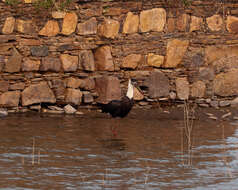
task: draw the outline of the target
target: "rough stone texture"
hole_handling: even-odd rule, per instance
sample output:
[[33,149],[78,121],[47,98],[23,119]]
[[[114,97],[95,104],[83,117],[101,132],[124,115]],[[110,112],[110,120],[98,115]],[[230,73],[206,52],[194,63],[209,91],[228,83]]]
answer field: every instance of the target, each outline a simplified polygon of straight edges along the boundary
[[77,110],[75,108],[68,104],[69,105],[64,106],[64,110],[66,114],[74,114]]
[[206,87],[205,83],[201,81],[196,81],[198,82],[193,83],[191,87],[191,95],[192,97],[196,97],[201,98],[205,96],[206,88]]
[[74,89],[68,88],[66,92],[65,101],[67,103],[73,104],[76,105],[80,105],[82,100],[82,92],[78,89]]
[[63,19],[65,17],[66,13],[67,12],[57,11],[53,11],[52,13],[52,17],[55,19]]
[[232,33],[238,33],[238,17],[232,16],[228,16],[227,18],[227,22],[226,26],[228,31]]
[[97,69],[98,70],[104,71],[102,70],[109,71],[114,71],[114,67],[113,60],[111,53],[111,49],[110,46],[103,46],[98,48],[97,48],[94,55],[95,61],[95,65]]
[[4,92],[8,91],[9,87],[9,81],[1,80],[0,81],[0,92]]
[[167,31],[170,33],[175,31],[175,27],[176,23],[175,25],[175,19],[173,18],[168,18],[167,23]]
[[203,19],[201,17],[191,16],[190,31],[190,32],[202,30],[201,29],[203,23]]
[[72,72],[77,70],[78,68],[78,56],[73,56],[66,54],[61,54],[60,57],[62,64],[63,70],[66,72]]
[[16,83],[12,84],[11,84],[9,88],[11,90],[23,90],[25,87],[25,83],[21,82]]
[[221,16],[219,15],[213,15],[213,16],[206,18],[206,20],[208,27],[211,31],[220,31],[222,29],[223,25],[223,21]]
[[59,72],[61,69],[61,62],[59,58],[49,57],[44,57],[42,60],[40,67],[40,71],[48,71]]
[[142,58],[143,57],[139,54],[133,54],[126,56],[123,60],[123,61],[121,65],[122,68],[126,68],[133,69],[137,68],[137,67],[139,64]]
[[202,81],[212,81],[214,79],[215,75],[214,70],[213,68],[212,68],[203,67],[199,68],[199,74],[198,79]]
[[0,56],[0,72],[2,72],[4,68],[5,64],[5,57],[1,55]]
[[128,12],[124,22],[123,27],[122,33],[130,34],[138,32],[139,24],[139,17],[138,15],[134,15],[132,12]]
[[189,97],[189,84],[187,78],[183,77],[185,78],[176,78],[175,83],[176,83],[176,87],[177,97],[182,100],[187,100]]
[[35,31],[34,25],[32,21],[30,20],[25,20],[17,19],[16,22],[16,30],[21,33],[28,34],[34,33]]
[[28,58],[27,58],[23,60],[22,67],[22,71],[38,71],[40,66],[40,62],[41,64],[40,60],[32,60]]
[[91,90],[95,89],[95,80],[91,78],[86,78],[88,79],[84,79],[82,84],[82,88],[86,90]]
[[82,87],[80,88],[82,88],[84,81],[81,79],[76,78],[72,77],[68,78],[66,80],[66,86],[70,88],[74,88],[74,89]]
[[175,67],[180,64],[183,58],[183,57],[187,50],[189,43],[189,41],[187,40],[183,40],[173,39],[168,42],[167,47],[166,61],[164,65],[164,67],[168,68],[172,68]]
[[7,17],[5,21],[2,29],[2,33],[5,34],[10,34],[14,31],[15,23],[15,18],[13,17]]
[[0,95],[0,106],[5,107],[17,107],[19,105],[20,95],[20,91],[9,91],[7,92],[6,92]]
[[46,82],[42,82],[38,84],[33,84],[23,90],[25,91],[22,92],[21,101],[23,106],[27,106],[32,104],[45,102],[48,103],[55,103],[56,101],[55,95],[54,94],[47,84]]
[[39,32],[39,35],[47,36],[49,37],[56,36],[60,31],[59,26],[57,21],[49,20],[45,25]]
[[161,72],[160,71],[156,71],[156,72],[151,73],[151,75],[146,79],[145,84],[149,89],[149,96],[150,98],[154,98],[165,97],[169,95],[170,86],[169,85],[169,80],[167,76]]
[[225,107],[230,105],[231,103],[231,101],[226,100],[224,101],[220,101],[219,104],[220,107]]
[[77,26],[78,30],[78,34],[81,35],[89,35],[96,34],[97,32],[97,21],[95,17],[92,18],[82,23],[79,23]]
[[119,33],[120,23],[118,21],[111,19],[105,19],[103,23],[101,23],[98,27],[98,33],[101,37],[102,36],[106,38],[110,38],[114,39],[118,34]]
[[77,26],[78,17],[76,13],[72,12],[73,13],[66,13],[66,14],[63,20],[62,31],[61,33],[65,35],[69,35],[73,33],[75,30]]
[[189,22],[189,20],[190,16],[187,14],[181,14],[178,18],[176,24],[178,31],[184,32],[187,31],[188,26]]
[[91,95],[93,94],[86,92],[88,93],[84,92],[83,95],[83,102],[86,103],[92,103],[94,100],[93,96]]
[[120,82],[117,77],[109,76],[103,76],[105,77],[96,78],[96,91],[97,91],[99,96],[96,101],[100,103],[107,103],[111,101],[112,100],[117,100],[121,98],[121,93]]
[[81,68],[86,71],[95,71],[95,67],[94,56],[91,50],[82,50],[84,51],[80,51],[79,54],[79,68]]
[[150,66],[157,67],[161,67],[163,65],[164,61],[164,56],[159,55],[151,53],[150,52],[147,56],[147,64]]
[[12,55],[5,64],[4,71],[7,72],[11,73],[18,72],[20,71],[21,67],[22,57],[20,53],[14,48],[12,51]]
[[224,57],[218,60],[213,62],[212,64],[214,68],[216,73],[225,72],[226,72],[233,68],[238,68],[238,56],[233,56],[229,57]]
[[142,91],[139,91],[135,86],[133,91],[134,95],[133,93],[133,99],[137,101],[139,101],[144,99],[144,95],[140,92]]
[[141,11],[140,16],[140,25],[139,27],[141,32],[145,32],[154,31],[160,32],[163,31],[166,21],[166,13],[165,9],[161,8],[156,8],[149,10]]
[[65,85],[63,80],[59,79],[54,79],[50,81],[50,83],[51,81],[50,86],[54,93],[57,100],[63,101],[65,96]]
[[49,47],[44,45],[42,46],[32,46],[30,49],[32,57],[33,56],[40,57],[44,57],[48,55],[49,48],[47,48]]
[[207,46],[205,49],[205,62],[206,64],[210,64],[217,60],[218,60],[222,58],[227,57],[238,56],[238,46]]
[[214,80],[214,92],[216,95],[223,96],[229,96],[238,95],[238,69],[234,69],[226,73],[222,73],[217,75]]

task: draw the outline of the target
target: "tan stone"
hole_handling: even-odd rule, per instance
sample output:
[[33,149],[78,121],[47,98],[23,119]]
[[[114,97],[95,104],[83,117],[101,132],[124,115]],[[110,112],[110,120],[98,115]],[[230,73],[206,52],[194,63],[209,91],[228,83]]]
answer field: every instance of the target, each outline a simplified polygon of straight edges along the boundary
[[4,92],[8,91],[9,87],[9,81],[1,80],[0,81],[0,92]]
[[134,69],[138,66],[141,60],[142,56],[139,54],[131,54],[127,56],[123,59],[123,61],[121,67],[123,68],[127,68]]
[[35,32],[34,25],[32,21],[30,20],[25,20],[17,19],[16,22],[16,30],[21,33],[27,34],[31,34]]
[[69,77],[71,78],[67,78],[66,81],[66,87],[73,88],[74,89],[82,87],[84,82],[83,81],[82,79],[75,78],[73,77]]
[[132,12],[128,12],[123,25],[123,31],[121,32],[128,34],[130,34],[138,32],[139,22],[139,17],[138,15],[134,15]]
[[67,89],[65,99],[66,103],[68,103],[76,105],[80,105],[80,104],[82,100],[82,92],[78,89],[69,89],[71,88]]
[[98,27],[98,33],[99,35],[107,38],[111,38],[113,39],[117,36],[119,32],[120,24],[118,21],[110,19],[105,19],[103,23],[101,23]]
[[198,82],[193,83],[191,87],[191,96],[194,97],[200,98],[204,97],[206,91],[206,87],[205,83],[201,81],[196,81]]
[[15,18],[13,17],[7,17],[3,26],[2,31],[3,34],[10,34],[14,31],[15,23]]
[[40,71],[48,71],[59,72],[61,69],[61,62],[59,58],[51,57],[45,57],[41,59],[43,60],[42,61],[40,67]]
[[32,0],[24,0],[24,3],[32,3]]
[[238,95],[238,69],[234,69],[226,73],[222,73],[217,75],[214,80],[214,92],[216,95],[223,96],[231,96]]
[[87,35],[96,34],[97,32],[97,21],[95,17],[92,18],[85,22],[81,23],[80,22],[77,26],[78,30],[78,34],[81,35]]
[[40,62],[41,64],[40,60],[32,60],[28,58],[27,58],[23,61],[22,66],[22,71],[38,71],[40,66]]
[[191,16],[190,31],[190,32],[197,31],[201,30],[202,22],[203,24],[203,19],[201,17]]
[[174,32],[175,30],[175,19],[173,18],[168,18],[167,24],[167,28],[168,32]]
[[223,21],[222,17],[219,15],[213,15],[213,16],[206,18],[206,21],[210,30],[213,31],[220,31],[222,29]]
[[62,63],[63,69],[65,72],[69,72],[76,71],[78,68],[78,56],[73,56],[66,54],[61,54],[60,57]]
[[205,48],[205,63],[208,64],[209,64],[224,57],[227,57],[238,56],[238,46],[209,46]]
[[79,68],[80,66],[83,70],[88,71],[95,71],[95,67],[94,56],[91,50],[83,50],[79,52]]
[[164,56],[153,54],[155,53],[149,53],[147,56],[147,64],[150,66],[157,67],[161,67],[161,66],[164,62]]
[[6,92],[0,95],[0,106],[7,107],[17,107],[19,105],[20,95],[20,91],[9,91],[7,92]]
[[20,71],[21,67],[22,57],[20,53],[19,53],[14,47],[12,55],[5,64],[5,66],[4,71],[7,72],[11,73],[18,72]]
[[154,8],[154,9],[142,11],[140,14],[140,31],[143,32],[155,31],[159,32],[163,31],[166,21],[166,13],[165,9],[161,8]]
[[176,87],[177,97],[182,100],[187,100],[189,96],[189,84],[187,78],[183,77],[185,78],[176,78],[175,84],[176,82]]
[[42,45],[42,42],[40,40],[32,39],[28,39],[20,38],[19,40],[20,46],[38,46]]
[[141,91],[140,91],[135,87],[134,86],[133,94],[133,98],[134,100],[139,101],[144,99],[144,96]]
[[47,36],[49,37],[56,36],[59,32],[60,31],[59,26],[57,21],[49,20],[41,30],[40,29],[39,35]]
[[52,13],[52,17],[55,19],[63,19],[65,17],[66,13],[67,12],[57,11],[53,11]]
[[25,87],[25,83],[23,82],[19,82],[17,83],[11,84],[9,88],[11,90],[23,90]]
[[69,35],[73,33],[73,31],[74,33],[77,26],[78,17],[76,13],[72,12],[73,13],[67,13],[64,18],[63,21],[62,30],[62,34],[67,35]]
[[46,82],[42,82],[38,84],[33,84],[23,90],[25,91],[22,92],[21,101],[23,106],[27,106],[32,104],[45,102],[46,103],[55,103],[56,101],[55,95],[54,94]]
[[164,67],[168,68],[172,68],[175,67],[180,64],[183,58],[183,57],[187,50],[189,43],[189,41],[187,40],[183,40],[173,39],[168,42],[167,46],[166,61]]
[[232,33],[238,33],[238,17],[233,16],[229,16],[228,15],[227,20],[226,26],[228,31]]
[[111,53],[111,49],[110,46],[103,46],[98,48],[97,48],[94,55],[95,61],[95,65],[98,71],[99,70],[114,71],[114,67],[113,60]]
[[176,25],[178,30],[179,31],[183,31],[183,32],[187,30],[188,25],[190,16],[187,14],[181,14],[177,19]]

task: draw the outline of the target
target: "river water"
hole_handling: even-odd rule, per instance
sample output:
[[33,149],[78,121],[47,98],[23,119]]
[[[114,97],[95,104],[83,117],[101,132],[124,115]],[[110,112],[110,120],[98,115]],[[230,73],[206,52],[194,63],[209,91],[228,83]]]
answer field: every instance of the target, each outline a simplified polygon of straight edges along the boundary
[[[117,189],[125,190],[130,189],[210,189],[238,189],[238,127],[227,121],[215,121],[197,118],[193,123],[192,140],[192,151],[187,150],[187,143],[185,134],[183,130],[184,124],[182,112],[180,114],[164,113],[154,110],[149,111],[132,111],[125,119],[113,119],[101,113],[91,113],[80,116],[44,115],[34,113],[28,114],[16,114],[0,119],[0,189]],[[116,127],[112,133],[112,128]]]

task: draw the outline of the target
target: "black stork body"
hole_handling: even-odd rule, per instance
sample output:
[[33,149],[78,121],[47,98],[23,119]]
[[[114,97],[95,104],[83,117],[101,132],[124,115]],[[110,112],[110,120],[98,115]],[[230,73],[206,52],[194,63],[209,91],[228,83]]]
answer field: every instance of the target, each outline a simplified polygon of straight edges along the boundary
[[131,81],[129,78],[128,87],[128,88],[126,96],[122,97],[121,100],[113,100],[111,101],[107,104],[100,104],[101,108],[103,113],[111,113],[109,114],[113,117],[121,117],[121,118],[125,117],[129,113],[133,106],[133,84],[132,86]]

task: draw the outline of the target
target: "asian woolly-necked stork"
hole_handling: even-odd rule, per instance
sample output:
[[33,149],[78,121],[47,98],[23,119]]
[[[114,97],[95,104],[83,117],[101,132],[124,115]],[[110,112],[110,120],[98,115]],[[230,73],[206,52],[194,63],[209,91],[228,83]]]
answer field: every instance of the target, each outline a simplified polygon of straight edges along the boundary
[[[133,102],[133,88],[134,88],[131,82],[131,79],[129,79],[128,84],[128,89],[126,95],[119,100],[113,100],[106,104],[100,104],[100,106],[102,110],[103,113],[108,113],[114,118],[118,117],[122,118],[126,116],[130,111],[132,108],[134,103]],[[115,131],[112,127],[112,130],[115,136]]]

